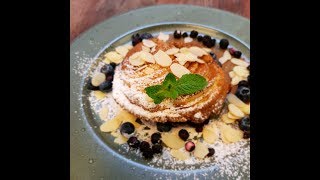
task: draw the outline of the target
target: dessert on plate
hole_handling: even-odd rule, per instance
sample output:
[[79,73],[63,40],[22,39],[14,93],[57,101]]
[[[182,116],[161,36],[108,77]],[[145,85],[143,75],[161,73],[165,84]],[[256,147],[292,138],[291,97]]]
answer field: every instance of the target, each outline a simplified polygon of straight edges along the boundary
[[160,32],[157,36],[147,33],[132,35],[132,43],[116,47],[114,51],[106,52],[102,63],[88,80],[87,89],[92,90],[93,99],[102,104],[97,111],[103,123],[100,127],[100,131],[109,133],[115,137],[114,142],[118,144],[126,144],[133,150],[138,150],[144,158],[151,159],[155,156],[161,156],[162,151],[168,151],[173,158],[183,161],[193,158],[202,160],[214,156],[216,152],[214,146],[218,141],[228,145],[242,141],[249,141],[250,135],[250,64],[243,56],[241,52],[232,47],[227,39],[217,40],[207,35],[201,35],[197,31],[185,32],[177,30],[172,33],[167,34]]

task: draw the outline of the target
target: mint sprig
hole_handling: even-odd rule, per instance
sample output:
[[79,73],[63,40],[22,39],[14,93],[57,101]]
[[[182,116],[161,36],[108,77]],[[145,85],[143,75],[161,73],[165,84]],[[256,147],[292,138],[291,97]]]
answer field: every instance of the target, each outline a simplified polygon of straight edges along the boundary
[[171,73],[168,73],[161,85],[150,86],[150,87],[145,88],[145,90],[149,97],[153,99],[155,104],[158,104],[162,102],[165,98],[169,98],[176,99],[178,96],[192,94],[205,88],[208,84],[206,80],[203,76],[196,74],[187,74],[183,75],[180,79],[176,80],[175,76]]

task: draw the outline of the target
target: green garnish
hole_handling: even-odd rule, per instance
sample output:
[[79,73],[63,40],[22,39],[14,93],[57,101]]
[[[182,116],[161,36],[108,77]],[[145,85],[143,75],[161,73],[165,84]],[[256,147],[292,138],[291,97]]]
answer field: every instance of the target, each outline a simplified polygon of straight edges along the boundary
[[180,79],[176,80],[175,76],[171,73],[169,73],[165,78],[165,79],[161,85],[150,86],[150,87],[145,88],[147,95],[153,99],[155,104],[158,104],[162,102],[165,98],[169,98],[176,99],[178,96],[192,94],[205,88],[208,84],[206,80],[203,76],[196,74],[187,74],[183,75]]

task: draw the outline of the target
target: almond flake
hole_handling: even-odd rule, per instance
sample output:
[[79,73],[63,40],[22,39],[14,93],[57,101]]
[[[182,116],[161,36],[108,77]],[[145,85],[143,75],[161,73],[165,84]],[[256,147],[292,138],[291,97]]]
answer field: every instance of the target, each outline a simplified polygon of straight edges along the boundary
[[100,111],[99,114],[99,116],[102,120],[106,121],[107,119],[108,114],[109,110],[107,107],[103,107]]
[[232,57],[228,50],[225,50],[224,54],[223,55],[219,60],[220,63],[223,64],[232,58]]
[[236,76],[235,73],[236,72],[230,71],[229,74],[230,78],[234,78]]
[[142,42],[144,46],[151,48],[157,45],[152,41],[147,39],[143,39]]
[[197,142],[195,146],[194,155],[196,157],[202,159],[206,157],[206,156],[209,152],[208,147],[202,143],[201,142]]
[[171,48],[166,51],[164,52],[169,55],[173,55],[179,52],[179,49],[175,47]]
[[155,60],[157,63],[158,64],[163,67],[167,67],[171,65],[172,64],[172,60],[166,53],[161,50],[160,50],[155,54],[154,55]]
[[171,70],[174,75],[180,78],[185,74],[187,74],[191,73],[187,68],[177,63],[173,63],[170,67]]
[[242,79],[241,77],[236,75],[236,76],[232,78],[231,84],[233,85],[237,85]]
[[202,48],[205,52],[210,53],[212,50],[209,48]]
[[178,52],[183,53],[189,53],[189,48],[184,47],[178,50],[180,51]]
[[123,58],[122,56],[115,51],[110,51],[112,52],[107,52],[109,53],[105,54],[105,58],[106,56],[110,61],[118,64],[118,63],[122,62]]
[[240,108],[247,106],[247,105],[236,96],[233,94],[229,93],[227,96],[227,101],[228,99],[229,103],[233,104]]
[[160,32],[158,38],[160,40],[161,40],[165,42],[169,39],[169,35],[165,34],[164,33]]
[[96,72],[98,73],[94,74],[91,80],[91,84],[94,86],[98,86],[106,80],[106,75],[104,73]]
[[232,63],[238,65],[238,66],[247,67],[250,65],[249,63],[243,60],[235,58],[232,58],[231,61]]
[[140,58],[145,61],[151,63],[155,63],[155,60],[153,55],[148,52],[143,52],[140,54]]
[[193,54],[199,57],[200,57],[207,54],[207,52],[203,50],[203,49],[196,46],[193,46],[189,48],[189,51]]
[[172,149],[170,152],[171,155],[179,160],[185,160],[190,158],[189,152],[188,154],[187,152],[178,150]]
[[240,117],[241,118],[245,116],[243,112],[236,106],[233,104],[229,104],[228,107],[229,112],[230,112],[237,117]]
[[243,77],[247,77],[249,75],[249,71],[245,68],[247,67],[239,66],[235,66],[233,69],[234,72],[239,76]]
[[150,48],[145,46],[142,46],[142,51],[146,52],[150,52]]
[[127,45],[122,45],[129,50],[133,48],[133,46],[129,44],[125,44]]
[[121,55],[123,57],[125,57],[129,50],[125,47],[123,46],[119,46],[115,48],[115,51]]
[[193,38],[189,37],[185,37],[187,38],[184,38],[184,43],[189,43],[193,41]]
[[[143,72],[146,74],[150,74],[154,72],[156,70],[152,69],[154,68],[146,67]],[[152,99],[151,98],[151,100],[152,100]]]

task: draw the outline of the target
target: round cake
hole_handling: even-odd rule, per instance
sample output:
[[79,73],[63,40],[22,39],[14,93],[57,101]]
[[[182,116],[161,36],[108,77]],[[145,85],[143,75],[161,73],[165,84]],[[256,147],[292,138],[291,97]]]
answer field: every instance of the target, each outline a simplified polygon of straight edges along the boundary
[[[172,35],[168,35],[160,34],[158,37],[145,39],[135,45],[126,55],[121,64],[116,67],[113,83],[113,89],[112,94],[117,103],[125,109],[139,118],[146,121],[157,122],[182,122],[191,121],[195,123],[201,123],[208,119],[210,115],[218,114],[221,110],[227,94],[230,90],[230,79],[217,62],[214,55],[210,54],[211,49],[206,47],[201,43],[197,41],[188,40],[188,38],[176,38]],[[156,85],[161,84],[169,73],[173,73],[177,80],[184,74],[198,74],[205,78],[207,82],[207,86],[203,89],[193,94],[179,96],[175,99],[169,98],[164,99],[161,103],[157,104],[147,94],[145,88]]]

